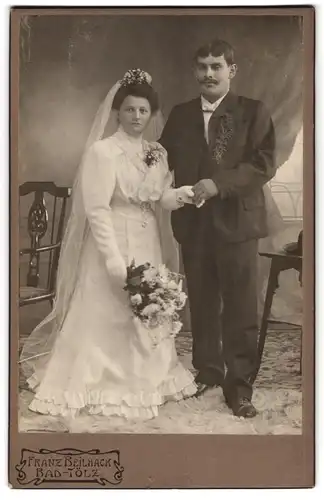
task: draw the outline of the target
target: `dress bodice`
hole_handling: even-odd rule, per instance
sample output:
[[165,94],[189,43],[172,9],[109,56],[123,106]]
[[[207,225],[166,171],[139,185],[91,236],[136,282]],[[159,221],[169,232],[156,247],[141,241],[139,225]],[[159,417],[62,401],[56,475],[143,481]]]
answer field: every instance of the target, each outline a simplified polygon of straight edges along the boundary
[[[111,206],[112,210],[122,210],[130,215],[133,214],[143,215],[143,210],[149,215],[150,212],[154,212],[155,203],[159,201],[164,191],[170,187],[172,179],[168,168],[166,151],[161,146],[156,143],[149,143],[139,138],[130,137],[121,127],[115,134],[104,141],[110,165],[106,168],[111,168],[115,173],[115,188],[112,195],[111,202]],[[153,148],[158,148],[160,154],[159,161],[149,167],[145,161],[145,154]]]

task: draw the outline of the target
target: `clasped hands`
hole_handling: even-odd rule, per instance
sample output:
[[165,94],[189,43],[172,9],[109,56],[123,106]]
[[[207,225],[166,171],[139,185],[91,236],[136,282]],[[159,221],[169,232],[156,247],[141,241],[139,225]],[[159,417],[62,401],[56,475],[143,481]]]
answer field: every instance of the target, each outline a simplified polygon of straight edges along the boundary
[[186,203],[191,204],[195,204],[198,209],[210,198],[217,195],[218,191],[216,186],[212,179],[202,179],[193,186],[183,186],[177,189],[177,200],[179,205],[183,205]]

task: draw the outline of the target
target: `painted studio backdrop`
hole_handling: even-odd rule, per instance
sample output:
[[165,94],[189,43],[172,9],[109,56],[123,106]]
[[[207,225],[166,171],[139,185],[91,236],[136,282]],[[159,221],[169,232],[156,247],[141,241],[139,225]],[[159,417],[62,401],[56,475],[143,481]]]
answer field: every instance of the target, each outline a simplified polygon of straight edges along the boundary
[[[197,47],[215,37],[223,38],[233,45],[239,70],[233,82],[233,89],[236,93],[263,100],[271,112],[276,128],[279,170],[270,185],[275,200],[284,222],[282,230],[276,235],[260,244],[275,247],[295,239],[302,225],[302,30],[300,18],[287,16],[122,16],[27,16],[21,24],[20,63],[20,93],[19,182],[48,180],[62,186],[71,186],[95,113],[110,87],[131,67],[140,67],[152,74],[154,86],[159,95],[165,120],[174,104],[196,97],[198,90],[191,69],[192,56]],[[292,318],[294,322],[300,322],[301,306],[301,294],[296,272],[287,272],[274,305],[273,315],[278,319]],[[28,199],[21,202],[20,238],[22,246],[27,234]],[[268,269],[266,264],[260,261],[260,301]],[[186,327],[190,328],[187,317]]]

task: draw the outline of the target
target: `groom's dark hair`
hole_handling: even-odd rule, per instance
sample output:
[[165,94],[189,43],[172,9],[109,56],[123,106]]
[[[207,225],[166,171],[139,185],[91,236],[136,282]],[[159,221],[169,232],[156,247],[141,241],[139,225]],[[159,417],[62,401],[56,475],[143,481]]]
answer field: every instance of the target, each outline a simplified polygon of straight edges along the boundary
[[227,42],[219,39],[216,39],[198,48],[194,56],[194,62],[196,63],[199,58],[205,58],[211,55],[215,57],[218,57],[223,55],[228,65],[234,64],[234,50],[232,46]]

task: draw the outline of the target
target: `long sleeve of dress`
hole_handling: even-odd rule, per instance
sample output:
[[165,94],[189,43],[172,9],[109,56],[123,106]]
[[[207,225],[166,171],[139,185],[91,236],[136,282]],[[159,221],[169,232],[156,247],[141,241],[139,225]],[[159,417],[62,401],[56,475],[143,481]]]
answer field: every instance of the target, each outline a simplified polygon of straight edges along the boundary
[[115,236],[114,228],[112,223],[110,201],[116,185],[116,174],[112,164],[106,154],[100,150],[100,144],[96,142],[88,151],[84,159],[81,180],[83,197],[85,210],[93,236],[96,242],[98,248],[104,257],[107,270],[110,275],[116,276],[122,278],[126,278],[126,265],[119,250]]
[[164,191],[161,197],[160,202],[161,207],[166,210],[172,211],[177,209],[181,207],[180,206],[177,202],[177,192],[178,190],[171,187],[167,187]]

